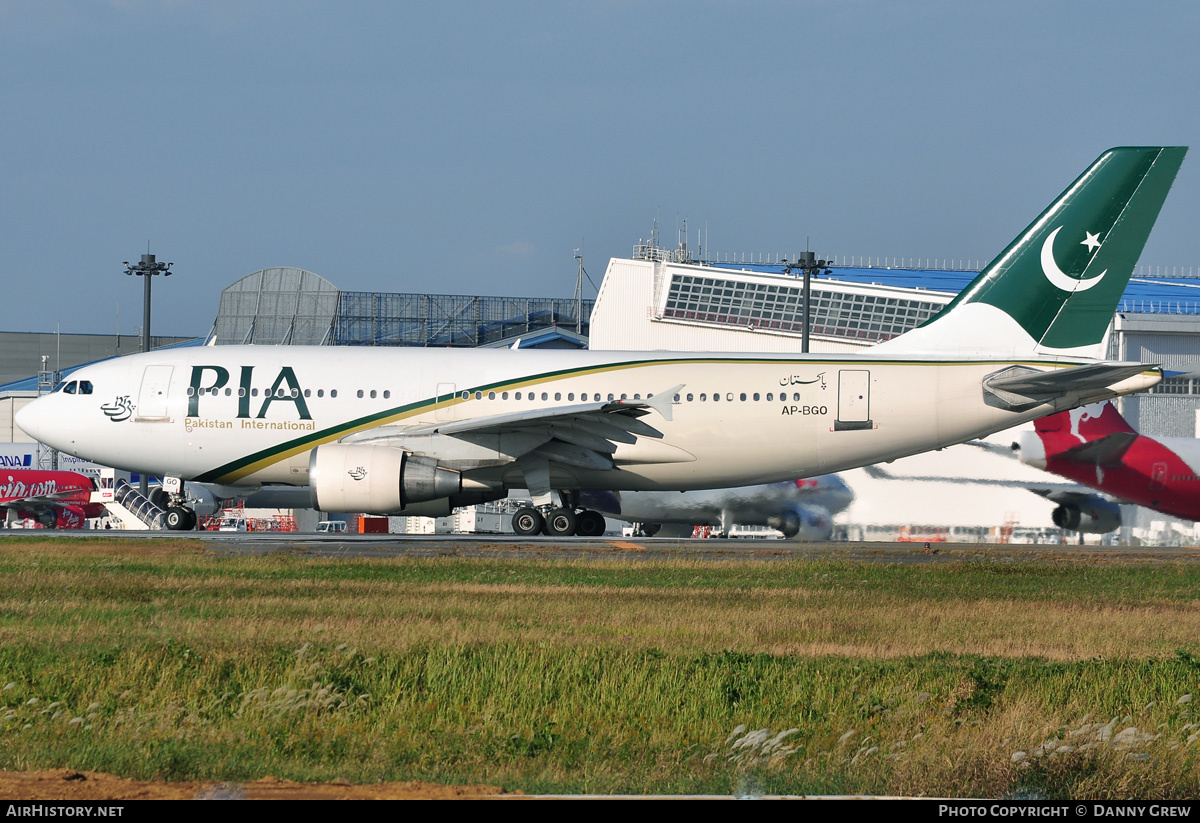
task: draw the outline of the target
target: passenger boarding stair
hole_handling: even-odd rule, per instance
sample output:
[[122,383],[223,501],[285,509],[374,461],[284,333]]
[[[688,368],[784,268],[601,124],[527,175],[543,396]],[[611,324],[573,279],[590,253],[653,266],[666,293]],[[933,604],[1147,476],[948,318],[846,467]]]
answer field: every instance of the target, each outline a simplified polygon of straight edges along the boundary
[[164,528],[164,511],[140,493],[134,486],[123,480],[117,480],[110,498],[106,495],[103,501],[109,513],[121,521],[125,530],[160,530]]

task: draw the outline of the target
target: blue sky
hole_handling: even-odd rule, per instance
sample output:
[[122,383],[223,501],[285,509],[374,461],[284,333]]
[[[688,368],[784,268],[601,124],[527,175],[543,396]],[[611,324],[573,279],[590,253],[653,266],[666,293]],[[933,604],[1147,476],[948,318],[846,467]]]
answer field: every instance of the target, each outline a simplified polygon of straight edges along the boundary
[[[685,217],[692,234],[707,227],[707,251],[719,254],[793,254],[807,243],[819,254],[986,260],[993,256],[1103,149],[1120,144],[1197,144],[1200,133],[1200,62],[1194,57],[1200,5],[1190,2],[528,2],[265,2],[0,0],[0,276],[5,286],[3,330],[101,332],[141,328],[141,282],[122,273],[149,246],[178,273],[155,283],[155,333],[204,334],[214,320],[220,289],[251,271],[280,264],[313,270],[344,289],[531,296],[571,296],[581,241],[588,271],[598,283],[610,256],[627,257],[657,217],[669,242]],[[1186,160],[1141,261],[1165,267],[1196,267],[1195,227],[1200,211],[1200,147]]]

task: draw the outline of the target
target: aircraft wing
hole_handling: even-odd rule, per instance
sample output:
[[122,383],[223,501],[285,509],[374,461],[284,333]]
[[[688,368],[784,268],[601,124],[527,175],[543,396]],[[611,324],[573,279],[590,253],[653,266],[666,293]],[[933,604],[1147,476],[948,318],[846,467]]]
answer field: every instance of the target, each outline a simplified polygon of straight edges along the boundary
[[32,495],[23,497],[10,498],[0,501],[0,509],[15,509],[19,508],[26,509],[38,507],[44,508],[52,506],[66,498],[79,493],[80,489],[67,489],[49,494]]
[[960,484],[965,483],[1003,488],[1014,488],[1026,490],[1059,504],[1080,503],[1102,495],[1082,485],[1066,483],[1039,483],[1017,480],[987,479],[975,479],[965,480],[959,477],[939,476],[896,476],[877,466],[863,467],[871,478],[902,481],[945,482]]
[[507,438],[507,453],[514,458],[537,451],[548,460],[587,469],[610,469],[614,467],[613,456],[621,444],[634,444],[641,438],[662,440],[662,432],[640,419],[655,410],[667,421],[672,420],[674,396],[683,386],[679,385],[640,400],[616,400],[574,404],[409,427],[383,427],[353,434],[344,439],[343,443],[401,444],[408,438],[442,435],[469,441],[484,436]]

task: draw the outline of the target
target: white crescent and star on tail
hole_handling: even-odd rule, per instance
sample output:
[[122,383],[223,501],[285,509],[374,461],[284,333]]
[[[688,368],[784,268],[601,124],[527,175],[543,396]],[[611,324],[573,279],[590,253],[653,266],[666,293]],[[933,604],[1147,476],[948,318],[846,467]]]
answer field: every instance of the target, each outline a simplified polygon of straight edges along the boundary
[[[1052,231],[1046,238],[1041,248],[1041,263],[1044,275],[1050,283],[1060,290],[1077,293],[1085,291],[1097,285],[1107,273],[1106,269],[1093,278],[1083,279],[1076,279],[1069,276],[1062,271],[1056,262],[1053,252],[1054,240],[1063,227],[1061,226]],[[1090,251],[1094,253],[1101,244],[1097,234],[1085,231],[1086,239],[1080,243],[1087,246]]]

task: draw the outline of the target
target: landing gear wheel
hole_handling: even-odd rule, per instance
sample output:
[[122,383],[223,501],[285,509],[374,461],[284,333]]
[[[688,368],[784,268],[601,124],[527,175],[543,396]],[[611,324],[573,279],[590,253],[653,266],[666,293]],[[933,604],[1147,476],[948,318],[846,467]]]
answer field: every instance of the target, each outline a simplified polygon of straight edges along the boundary
[[657,523],[643,523],[638,530],[639,536],[652,537],[656,535],[661,528],[661,524]]
[[189,528],[189,512],[186,508],[179,506],[173,506],[167,510],[164,518],[166,526],[170,530],[185,530]]
[[541,533],[544,523],[543,517],[537,510],[530,507],[522,507],[513,515],[511,523],[514,532],[518,535],[529,536]]
[[187,524],[185,528],[187,530],[195,530],[198,520],[196,513],[193,510],[184,508],[187,513]]
[[570,536],[576,532],[577,520],[575,513],[569,508],[558,508],[551,511],[545,519],[545,527],[546,533],[552,536]]
[[577,515],[577,521],[576,534],[583,536],[600,536],[604,534],[606,525],[603,515],[591,510],[584,510]]

